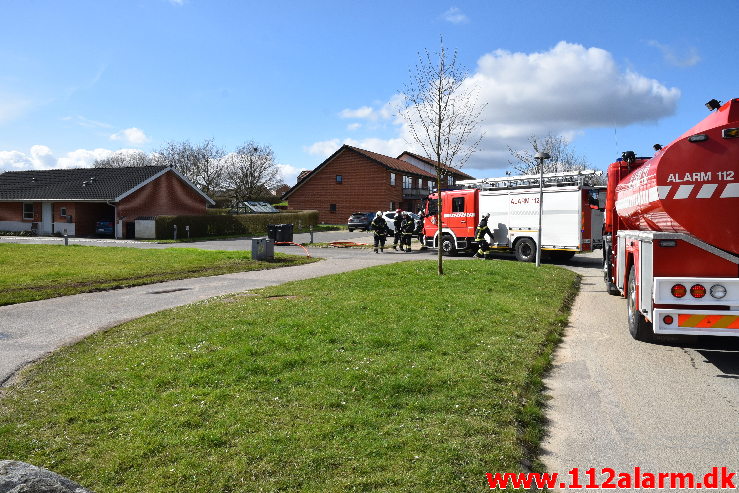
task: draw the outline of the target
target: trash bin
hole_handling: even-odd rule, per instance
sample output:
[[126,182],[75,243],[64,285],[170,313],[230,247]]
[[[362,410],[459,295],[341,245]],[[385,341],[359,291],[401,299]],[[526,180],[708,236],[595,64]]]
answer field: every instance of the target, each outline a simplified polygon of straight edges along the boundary
[[273,225],[268,225],[268,237],[278,243],[287,242],[293,242],[293,224],[275,224]]
[[277,241],[277,236],[278,226],[280,226],[281,225],[270,224],[268,226],[267,224],[268,234],[268,238],[274,241]]
[[281,227],[281,242],[293,242],[293,224],[282,224]]
[[272,239],[264,237],[259,237],[255,238],[252,238],[252,252],[251,250],[252,260],[265,261],[274,259],[274,242]]

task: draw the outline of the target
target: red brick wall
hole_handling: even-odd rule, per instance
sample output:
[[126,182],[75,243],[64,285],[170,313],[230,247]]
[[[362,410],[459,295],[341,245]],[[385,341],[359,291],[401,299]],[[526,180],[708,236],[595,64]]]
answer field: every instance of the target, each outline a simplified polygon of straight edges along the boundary
[[141,216],[172,215],[205,215],[207,204],[205,199],[188,185],[181,180],[172,172],[168,172],[125,198],[119,203],[117,212],[118,218],[128,222],[132,221]]
[[[290,209],[319,210],[319,222],[327,224],[346,224],[350,214],[356,211],[371,212],[389,209],[391,201],[399,204],[402,200],[402,174],[396,172],[395,186],[390,186],[390,171],[379,164],[347,148],[317,172],[304,184],[289,196],[288,201]],[[336,175],[343,175],[343,184],[336,183]],[[330,204],[336,204],[336,212],[330,212]]]
[[5,202],[0,204],[0,221],[23,221],[23,204],[19,202]]

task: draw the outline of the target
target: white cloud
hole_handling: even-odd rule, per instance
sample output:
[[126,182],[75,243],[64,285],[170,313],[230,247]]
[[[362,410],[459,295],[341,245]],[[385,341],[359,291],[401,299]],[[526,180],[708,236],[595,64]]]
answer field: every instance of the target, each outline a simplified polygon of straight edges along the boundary
[[277,164],[277,166],[283,179],[284,183],[290,186],[294,186],[297,182],[297,177],[302,171],[306,171],[308,168],[298,168],[291,165],[285,164]]
[[358,129],[362,127],[362,124],[358,123],[352,123],[348,125],[347,126],[347,130],[352,131],[358,130]]
[[367,106],[362,107],[354,110],[350,109],[346,109],[342,110],[339,115],[342,118],[372,119],[375,115],[375,112],[371,107]]
[[400,94],[395,94],[386,102],[382,102],[378,103],[373,106],[365,106],[355,109],[344,109],[339,114],[340,117],[346,119],[359,119],[373,122],[382,121],[386,121],[394,119],[397,115],[400,108],[402,108],[404,100],[404,95]]
[[442,19],[453,24],[460,24],[469,22],[469,18],[457,7],[452,7],[444,12],[441,16]]
[[[468,166],[476,169],[507,168],[510,157],[508,146],[517,149],[529,148],[528,138],[532,135],[561,135],[571,139],[589,128],[608,128],[655,121],[674,113],[681,92],[676,88],[670,88],[655,80],[619,66],[608,51],[565,42],[561,42],[547,52],[519,53],[497,50],[480,57],[475,71],[463,83],[465,88],[476,88],[479,103],[486,105],[481,115],[480,131],[485,132],[479,151],[473,155]],[[388,139],[342,140],[338,138],[315,143],[305,149],[311,154],[325,157],[333,153],[344,142],[395,157],[403,150],[413,150],[412,138],[406,124],[401,119],[394,119],[399,136]],[[403,102],[403,95],[395,95],[385,105],[361,107],[373,109],[360,113],[368,120],[379,120],[382,115],[391,115],[390,109]]]
[[57,157],[48,146],[40,145],[33,145],[27,153],[16,151],[0,151],[0,172],[7,171],[29,170],[36,169],[40,170],[48,169],[90,167],[98,159],[102,159],[115,154],[141,152],[136,149],[124,149],[116,151],[101,148],[93,149],[79,149]]
[[100,129],[105,129],[112,128],[112,125],[106,123],[93,120],[84,117],[80,115],[71,116],[63,117],[62,120],[67,121],[73,122],[80,126],[87,128]]
[[149,141],[149,139],[142,130],[135,127],[132,127],[110,135],[110,139],[116,141],[122,141],[127,144],[132,145],[138,145],[143,144]]
[[678,54],[675,49],[667,45],[665,45],[654,40],[650,40],[646,42],[649,46],[657,48],[662,54],[665,61],[670,65],[683,68],[695,66],[702,60],[696,48],[692,47],[688,48],[684,53]]
[[338,150],[344,144],[393,157],[397,156],[410,147],[403,138],[383,139],[376,138],[356,139],[347,138],[342,141],[338,139],[333,139],[314,143],[310,146],[304,148],[305,151],[312,155],[325,159]]

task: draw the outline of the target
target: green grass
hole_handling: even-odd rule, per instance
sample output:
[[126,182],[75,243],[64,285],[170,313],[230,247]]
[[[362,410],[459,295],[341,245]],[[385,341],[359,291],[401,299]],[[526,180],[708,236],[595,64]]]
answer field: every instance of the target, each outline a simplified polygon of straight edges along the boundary
[[515,471],[534,461],[542,434],[542,378],[566,320],[577,285],[576,274],[559,268],[501,261],[445,263],[446,276],[438,277],[433,260],[390,265],[268,288],[251,295],[230,296],[154,314],[92,336],[72,347],[64,348],[25,372],[0,401],[0,457],[25,461],[57,471],[98,492],[149,491],[486,491],[485,473]]
[[273,268],[313,261],[304,257],[276,254],[274,261],[266,262],[252,261],[250,251],[212,251],[178,248],[156,250],[118,247],[105,247],[20,244],[0,244],[0,306],[11,304],[79,293],[147,284],[169,280],[216,275],[235,272]]

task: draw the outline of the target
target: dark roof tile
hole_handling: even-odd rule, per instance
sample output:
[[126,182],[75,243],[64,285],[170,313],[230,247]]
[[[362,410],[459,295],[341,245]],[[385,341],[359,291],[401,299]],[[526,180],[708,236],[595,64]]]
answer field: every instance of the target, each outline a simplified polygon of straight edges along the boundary
[[0,201],[32,200],[75,200],[110,201],[127,192],[166,169],[166,166],[142,166],[138,167],[102,168],[88,168],[18,171],[6,172],[0,175]]

